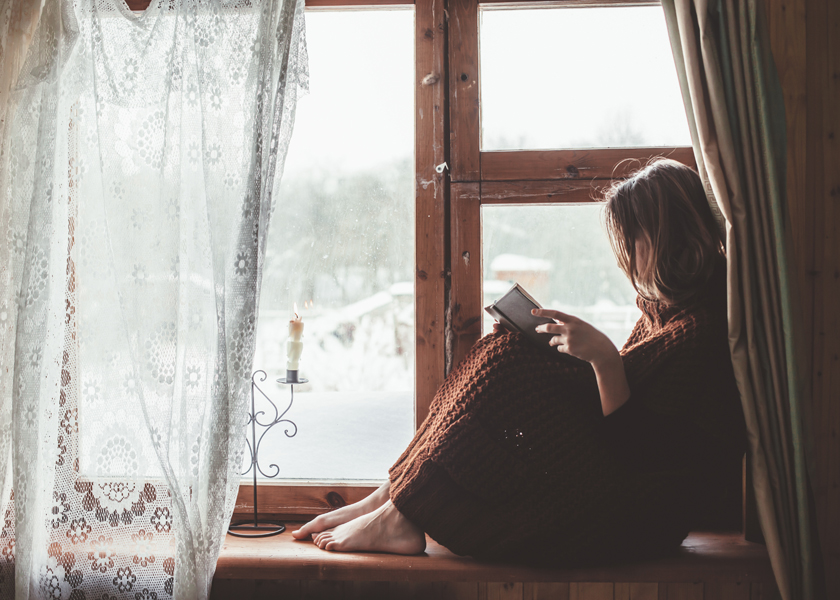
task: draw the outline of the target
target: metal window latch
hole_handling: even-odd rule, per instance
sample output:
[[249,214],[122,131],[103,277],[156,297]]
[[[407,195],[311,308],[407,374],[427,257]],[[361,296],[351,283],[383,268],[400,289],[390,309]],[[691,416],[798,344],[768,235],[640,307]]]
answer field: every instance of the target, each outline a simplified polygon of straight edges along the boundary
[[439,174],[443,173],[444,170],[449,168],[446,162],[443,162],[435,167],[435,171]]

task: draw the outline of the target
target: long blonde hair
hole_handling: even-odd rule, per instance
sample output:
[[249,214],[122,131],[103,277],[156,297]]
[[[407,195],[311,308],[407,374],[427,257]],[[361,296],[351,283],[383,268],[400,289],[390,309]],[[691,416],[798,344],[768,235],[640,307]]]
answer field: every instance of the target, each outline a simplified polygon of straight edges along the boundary
[[[656,159],[624,181],[615,182],[605,194],[606,205],[605,218],[610,241],[618,263],[640,295],[669,304],[680,304],[689,300],[704,288],[718,262],[725,256],[724,242],[708,202],[701,179],[695,171],[685,165],[669,159]],[[644,261],[638,259],[636,246],[637,240],[648,249]]]

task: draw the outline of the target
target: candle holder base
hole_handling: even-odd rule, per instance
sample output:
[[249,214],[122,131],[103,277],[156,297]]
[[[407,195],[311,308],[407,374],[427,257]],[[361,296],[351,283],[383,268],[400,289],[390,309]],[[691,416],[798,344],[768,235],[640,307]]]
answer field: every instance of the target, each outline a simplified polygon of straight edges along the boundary
[[247,538],[257,538],[268,537],[280,534],[286,530],[286,525],[273,521],[265,521],[258,523],[251,521],[238,521],[230,524],[228,530],[228,534],[238,537]]
[[307,383],[309,380],[305,378],[299,378],[297,370],[286,370],[286,377],[277,379],[277,382],[283,384],[290,385]]

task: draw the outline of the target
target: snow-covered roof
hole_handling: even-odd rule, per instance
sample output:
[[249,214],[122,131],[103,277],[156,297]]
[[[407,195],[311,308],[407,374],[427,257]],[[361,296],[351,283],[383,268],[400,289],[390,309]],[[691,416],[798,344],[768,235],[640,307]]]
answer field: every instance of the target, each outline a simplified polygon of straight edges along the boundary
[[338,313],[340,321],[351,321],[356,320],[364,315],[389,304],[393,299],[392,295],[387,292],[380,292],[355,303],[343,307]]
[[495,272],[506,271],[550,271],[552,267],[552,262],[547,260],[512,254],[499,254],[491,262],[490,269]]
[[495,280],[486,280],[483,281],[483,293],[490,296],[495,299],[499,298],[507,292],[513,285],[511,281]]
[[410,296],[414,294],[414,283],[409,281],[404,281],[402,282],[398,282],[391,285],[388,291],[393,296]]

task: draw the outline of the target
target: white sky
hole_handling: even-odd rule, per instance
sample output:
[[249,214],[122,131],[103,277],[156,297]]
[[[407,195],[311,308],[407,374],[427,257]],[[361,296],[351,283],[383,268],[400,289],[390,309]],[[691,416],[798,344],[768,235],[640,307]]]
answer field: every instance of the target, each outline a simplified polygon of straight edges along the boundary
[[[635,8],[485,9],[480,10],[482,110],[485,149],[570,147],[614,140],[628,124],[643,135],[645,145],[691,144],[662,12],[660,7]],[[290,176],[311,166],[329,166],[342,170],[368,169],[413,154],[414,124],[414,7],[384,10],[309,10],[306,15],[312,92],[300,101],[285,173]]]

